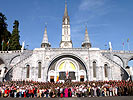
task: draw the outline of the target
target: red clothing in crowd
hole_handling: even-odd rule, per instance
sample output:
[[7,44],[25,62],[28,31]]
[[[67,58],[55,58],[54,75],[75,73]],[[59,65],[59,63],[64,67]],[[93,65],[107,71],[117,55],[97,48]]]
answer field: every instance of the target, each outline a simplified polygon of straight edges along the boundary
[[6,94],[8,94],[8,90],[6,88],[5,93]]
[[26,97],[26,93],[24,91],[24,97]]
[[33,88],[31,92],[34,94],[34,90]]
[[39,89],[38,88],[37,93],[39,93]]

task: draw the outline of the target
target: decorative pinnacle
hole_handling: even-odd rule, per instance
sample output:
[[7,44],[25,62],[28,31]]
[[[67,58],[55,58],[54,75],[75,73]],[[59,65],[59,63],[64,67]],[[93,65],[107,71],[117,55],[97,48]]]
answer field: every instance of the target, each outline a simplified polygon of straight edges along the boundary
[[47,32],[47,26],[45,22],[45,29],[43,39],[42,43],[48,43],[48,39]]
[[84,42],[90,42],[88,33],[87,29],[87,25],[86,27],[85,32],[85,38]]

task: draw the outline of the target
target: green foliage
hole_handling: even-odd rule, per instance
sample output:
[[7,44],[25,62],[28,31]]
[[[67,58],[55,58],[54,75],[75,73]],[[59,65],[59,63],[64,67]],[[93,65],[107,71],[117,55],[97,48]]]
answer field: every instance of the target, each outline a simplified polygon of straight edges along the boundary
[[[6,19],[5,15],[0,12],[0,51],[3,50],[3,51],[10,50],[20,50],[21,48],[21,46],[19,42],[20,37],[19,34],[19,28],[18,30],[19,26],[19,22],[16,20],[15,19],[14,24],[12,34],[7,30],[7,26],[8,26],[6,22],[7,18]],[[2,44],[3,39],[4,41]],[[10,41],[8,44],[9,39]]]
[[3,46],[3,50],[7,50],[8,46],[7,43],[11,35],[11,34],[7,29],[7,25],[6,20],[7,20],[5,16],[5,15],[0,12],[0,52],[2,50],[2,46],[1,43],[2,45],[2,40],[4,40]]
[[14,22],[13,30],[11,35],[10,44],[9,50],[20,50],[21,48],[21,46],[19,42],[20,37],[19,34],[19,28],[18,30],[19,26],[19,23],[16,19]]

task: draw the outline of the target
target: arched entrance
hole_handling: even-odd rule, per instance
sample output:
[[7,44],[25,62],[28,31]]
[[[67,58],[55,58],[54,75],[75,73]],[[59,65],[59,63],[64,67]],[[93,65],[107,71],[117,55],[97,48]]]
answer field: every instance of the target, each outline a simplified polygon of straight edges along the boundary
[[61,55],[57,57],[54,58],[49,65],[47,72],[47,81],[51,81],[52,83],[52,81],[56,82],[59,79],[60,82],[64,82],[66,79],[70,79],[72,81],[84,81],[88,80],[86,66],[82,59],[81,58],[76,56],[72,54],[71,55],[67,54],[63,55]]

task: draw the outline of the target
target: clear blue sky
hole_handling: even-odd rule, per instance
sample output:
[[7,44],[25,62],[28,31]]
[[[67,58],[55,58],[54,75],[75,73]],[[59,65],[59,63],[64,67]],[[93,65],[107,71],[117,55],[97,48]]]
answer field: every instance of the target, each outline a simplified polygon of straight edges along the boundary
[[[105,49],[105,45],[108,45],[108,42],[112,42],[113,51],[114,50],[123,50],[123,46],[122,44],[124,41],[124,47],[126,51],[128,49],[127,40],[129,37],[129,44],[130,50],[133,50],[133,0],[67,0],[68,9],[68,13],[70,17],[71,33],[71,37],[73,44],[74,47],[81,47],[81,45],[84,39],[85,27],[87,24],[88,31],[92,45],[93,47],[97,47],[101,49]],[[29,45],[29,49],[40,48],[40,47],[42,40],[44,31],[45,23],[47,23],[47,29],[49,42],[50,42],[53,48],[59,47],[59,44],[61,40],[62,28],[62,18],[64,14],[65,2],[65,0],[0,0],[0,12],[2,12],[7,18],[8,28],[11,33],[13,28],[12,28],[14,20],[18,20],[20,24],[19,31],[20,29],[20,42],[22,45],[22,41],[26,41],[24,42]]]

